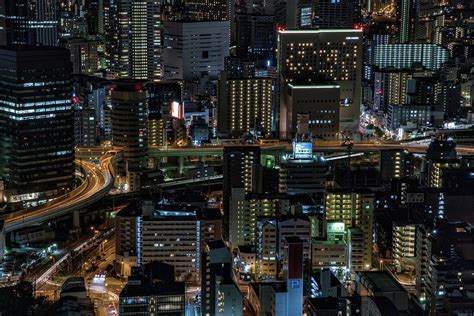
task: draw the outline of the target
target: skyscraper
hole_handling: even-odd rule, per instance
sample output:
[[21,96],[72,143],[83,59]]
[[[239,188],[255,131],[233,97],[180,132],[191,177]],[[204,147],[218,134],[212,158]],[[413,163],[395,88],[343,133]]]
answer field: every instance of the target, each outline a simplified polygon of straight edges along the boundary
[[324,29],[347,28],[352,28],[357,20],[357,13],[358,3],[354,0],[315,0],[313,3],[313,14],[312,21],[313,27]]
[[293,0],[291,1],[280,1],[279,4],[285,6],[285,19],[284,24],[286,28],[291,29],[295,29],[306,28],[311,27],[312,5],[312,0]]
[[57,15],[58,5],[58,0],[38,0],[34,1],[24,0],[3,0],[3,9],[0,4],[0,26],[4,25],[4,29],[0,28],[0,44],[13,45],[25,44],[30,45],[39,45],[56,46],[58,43],[58,19]]
[[106,40],[107,64],[108,77],[116,78],[143,79],[153,81],[159,81],[162,75],[161,62],[161,32],[160,5],[158,1],[154,0],[119,0],[115,3],[110,3],[106,11],[106,20],[107,36]]
[[255,58],[257,62],[258,67],[265,67],[274,66],[275,60],[276,36],[276,24],[274,16],[268,15],[258,15],[240,14],[236,16],[236,45],[237,55],[241,58]]
[[118,170],[125,171],[136,171],[144,167],[147,155],[148,145],[147,136],[147,92],[142,81],[119,80],[114,82],[111,92],[112,114],[112,132],[113,146],[124,151],[124,165]]
[[[357,122],[359,118],[361,101],[362,55],[362,31],[358,29],[343,29],[339,30],[279,30],[278,53],[279,88],[281,101],[285,98],[289,84],[295,85],[328,84],[328,83],[340,85],[340,121],[341,127],[355,128]],[[280,115],[280,134],[285,128],[282,124],[286,123],[288,110],[281,102]]]
[[198,79],[204,75],[208,75],[210,79],[216,79],[218,74],[224,69],[224,58],[229,55],[229,21],[207,21],[205,22],[165,22],[163,33],[164,49],[163,53],[164,75],[165,80],[184,80],[188,81]]
[[401,0],[398,4],[398,10],[399,32],[399,42],[403,44],[406,43],[414,43],[416,38],[416,30],[418,26],[418,22],[420,14],[420,0]]
[[41,195],[48,197],[64,193],[71,187],[74,176],[74,164],[73,115],[71,103],[72,86],[70,80],[72,68],[69,59],[69,52],[65,49],[50,47],[12,46],[0,49],[0,178],[6,183],[6,187],[16,190],[18,201],[25,199],[24,193],[35,193],[27,199],[40,199]]
[[228,20],[228,5],[233,3],[226,0],[209,0],[205,1],[199,0],[184,0],[184,19],[190,21],[223,21]]

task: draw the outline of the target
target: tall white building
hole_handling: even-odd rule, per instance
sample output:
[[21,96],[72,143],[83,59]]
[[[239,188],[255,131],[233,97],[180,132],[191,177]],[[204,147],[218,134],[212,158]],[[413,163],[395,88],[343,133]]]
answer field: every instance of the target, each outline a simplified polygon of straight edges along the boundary
[[191,279],[197,279],[199,276],[200,264],[200,230],[199,223],[194,212],[176,211],[156,211],[150,216],[144,216],[141,223],[141,264],[153,261],[158,261],[173,265],[175,269],[175,277],[180,280]]
[[163,53],[164,77],[167,80],[184,80],[188,81],[198,79],[204,75],[208,75],[212,79],[216,79],[219,73],[224,70],[224,58],[229,56],[229,21],[207,21],[205,22],[165,22],[163,30],[163,39],[164,49]]

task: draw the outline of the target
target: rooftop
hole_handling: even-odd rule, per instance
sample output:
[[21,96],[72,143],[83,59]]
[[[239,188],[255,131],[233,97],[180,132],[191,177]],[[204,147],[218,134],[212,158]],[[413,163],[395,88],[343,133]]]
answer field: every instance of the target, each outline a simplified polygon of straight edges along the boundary
[[338,310],[339,306],[339,298],[333,297],[318,298],[320,297],[316,298],[309,298],[308,301],[313,310]]
[[375,293],[398,292],[407,292],[388,272],[384,271],[366,271],[364,272],[358,272],[358,276],[360,277],[362,284],[370,289]]
[[172,283],[156,283],[152,285],[126,285],[121,292],[120,295],[121,298],[125,297],[140,296],[148,296],[171,295],[185,295],[185,282],[174,282]]

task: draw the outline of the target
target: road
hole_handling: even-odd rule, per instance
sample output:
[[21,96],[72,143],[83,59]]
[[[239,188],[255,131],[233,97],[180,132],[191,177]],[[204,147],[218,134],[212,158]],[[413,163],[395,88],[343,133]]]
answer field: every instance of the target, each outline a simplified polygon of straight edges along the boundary
[[[61,265],[66,262],[71,256],[69,251],[66,251],[62,256],[55,258],[54,263],[45,270],[32,276],[29,277],[34,280],[35,287],[38,289],[45,284],[47,284],[52,278],[60,269]],[[79,242],[71,248],[69,250],[74,253],[78,254],[88,250],[104,240],[113,236],[113,229],[110,229],[104,232],[96,234],[86,239]]]
[[99,315],[117,315],[118,307],[119,294],[124,285],[121,281],[105,274],[106,268],[108,265],[112,264],[115,257],[115,238],[107,239],[102,246],[98,248],[98,252],[94,252],[89,256],[88,261],[94,260],[93,257],[97,255],[101,255],[101,260],[97,266],[98,267],[84,276],[91,299],[96,302],[96,313]]
[[[398,142],[386,143],[364,142],[353,142],[352,152],[365,152],[395,149],[401,149],[416,153],[425,153],[430,142],[424,141],[414,141],[412,142]],[[152,156],[172,157],[187,156],[223,155],[223,146],[203,146],[201,147],[169,148],[153,147],[149,147],[149,154]],[[346,147],[342,146],[342,141],[315,141],[313,144],[313,151],[317,152],[346,151]],[[293,145],[288,142],[273,142],[275,143],[261,144],[260,147],[264,150],[272,150],[291,151]],[[470,145],[457,145],[456,149],[459,154],[464,155],[474,154],[474,146]]]
[[[78,164],[87,175],[83,183],[76,189],[48,203],[31,210],[24,210],[1,216],[0,219],[4,221],[4,228],[6,233],[23,228],[61,216],[65,214],[85,207],[99,200],[107,194],[113,186],[115,173],[113,169],[112,164],[116,159],[121,157],[116,152],[110,151],[101,157],[98,166],[86,161],[76,160],[76,164]],[[369,151],[375,151],[383,149],[403,149],[415,153],[424,153],[428,147],[428,142],[424,141],[420,142],[415,142],[395,143],[372,143],[354,142],[352,152]],[[216,146],[214,147],[176,148],[161,149],[157,148],[151,148],[149,150],[170,155],[193,155],[222,154],[223,147]],[[344,151],[345,148],[340,141],[320,141],[314,143],[314,151]],[[261,148],[274,149],[291,150],[291,145],[287,142],[275,142],[277,143],[262,144]],[[466,145],[458,145],[456,148],[459,154],[474,154],[474,146]]]
[[86,177],[82,184],[74,190],[50,202],[33,209],[23,210],[11,213],[0,217],[5,222],[4,227],[6,233],[23,228],[61,216],[65,214],[85,207],[99,200],[106,195],[113,185],[114,181],[114,173],[112,164],[116,156],[113,154],[107,154],[101,158],[99,167],[89,162],[77,160],[74,162],[80,166],[86,175]]

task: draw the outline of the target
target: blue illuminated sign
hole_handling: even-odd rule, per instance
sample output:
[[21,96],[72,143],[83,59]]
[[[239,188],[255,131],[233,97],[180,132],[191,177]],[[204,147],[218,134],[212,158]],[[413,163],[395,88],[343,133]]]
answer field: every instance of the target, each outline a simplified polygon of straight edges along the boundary
[[294,289],[299,288],[300,286],[300,281],[298,280],[292,280],[291,283],[291,288]]

